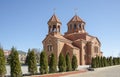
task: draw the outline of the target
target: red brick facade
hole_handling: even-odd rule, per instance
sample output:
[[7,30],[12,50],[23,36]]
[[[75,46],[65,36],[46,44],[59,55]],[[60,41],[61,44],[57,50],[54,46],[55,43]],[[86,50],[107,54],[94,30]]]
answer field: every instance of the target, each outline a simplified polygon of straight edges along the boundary
[[80,17],[76,15],[69,21],[67,25],[68,29],[66,33],[63,36],[60,32],[61,23],[59,19],[57,18],[55,14],[50,18],[50,20],[48,22],[48,34],[44,40],[43,41],[44,50],[45,50],[48,56],[49,59],[51,53],[54,53],[56,57],[56,58],[58,62],[59,54],[62,53],[64,54],[64,57],[68,52],[72,60],[72,56],[75,55],[77,57],[78,65],[87,65],[91,64],[91,61],[92,57],[101,56],[102,56],[102,53],[100,49],[101,45],[101,44],[97,37],[92,36],[90,35],[86,32],[84,26],[85,28],[85,23]]

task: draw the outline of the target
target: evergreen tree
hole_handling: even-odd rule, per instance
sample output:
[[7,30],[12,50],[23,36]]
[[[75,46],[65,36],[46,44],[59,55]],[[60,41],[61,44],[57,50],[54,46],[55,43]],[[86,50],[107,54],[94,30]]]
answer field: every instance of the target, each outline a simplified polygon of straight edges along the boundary
[[28,73],[29,71],[32,75],[33,74],[37,73],[37,68],[36,57],[34,51],[32,51],[34,50],[30,51],[29,55],[28,64]]
[[71,71],[72,69],[71,61],[68,53],[67,52],[66,59],[66,71]]
[[114,65],[113,64],[113,61],[111,55],[110,57],[110,66]]
[[119,61],[119,65],[120,63],[120,57],[118,57]]
[[49,71],[50,73],[54,73],[57,72],[57,65],[55,56],[52,52],[50,59],[49,67]]
[[101,67],[104,67],[104,64],[103,57],[101,57]]
[[101,67],[101,59],[98,55],[98,64],[99,66],[97,67]]
[[107,66],[110,66],[109,57],[107,59]]
[[77,59],[75,55],[73,55],[72,60],[72,70],[76,70],[77,66],[78,67],[77,63]]
[[39,69],[41,74],[47,74],[48,72],[48,59],[45,51],[42,51],[40,55],[40,69]]
[[22,77],[21,64],[20,66],[19,56],[17,50],[13,47],[12,46],[10,57],[10,63],[11,73],[11,77]]
[[106,67],[107,65],[107,61],[106,57],[103,57],[103,67]]
[[96,68],[96,63],[95,58],[92,58],[91,66],[92,68]]
[[7,59],[7,63],[10,64],[11,63],[11,59],[13,54],[16,50],[13,46],[11,49],[11,52]]
[[120,57],[118,57],[118,61],[119,63],[117,64],[120,64]]
[[113,58],[113,64],[116,65],[115,58]]
[[0,77],[4,77],[4,76],[6,73],[5,60],[4,52],[2,48],[0,48]]
[[28,65],[29,58],[30,50],[31,49],[28,49],[27,58],[26,56],[25,64]]
[[97,69],[100,65],[99,61],[100,63],[99,58],[99,56],[96,56],[95,61],[96,59],[96,67]]
[[60,53],[59,58],[58,66],[59,70],[59,72],[65,72],[66,70],[66,62],[64,57],[62,53]]

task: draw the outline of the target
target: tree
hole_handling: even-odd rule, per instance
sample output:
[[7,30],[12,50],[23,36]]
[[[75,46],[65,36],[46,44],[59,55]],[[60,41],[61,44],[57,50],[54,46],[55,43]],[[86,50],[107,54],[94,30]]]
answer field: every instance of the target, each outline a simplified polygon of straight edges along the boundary
[[110,66],[114,65],[113,64],[113,61],[111,55],[109,59],[110,59]]
[[59,58],[58,66],[59,70],[59,72],[65,72],[66,70],[66,62],[64,57],[62,53],[60,53]]
[[106,67],[108,63],[107,64],[107,60],[106,57],[103,57],[103,67]]
[[52,73],[58,72],[57,71],[57,67],[56,69],[57,64],[56,59],[54,54],[52,52],[50,59],[49,68],[49,72]]
[[48,72],[48,59],[45,51],[42,51],[40,55],[40,69],[39,69],[41,74],[47,74]]
[[120,64],[120,57],[118,57],[118,64]]
[[96,56],[95,60],[96,58],[96,67],[97,69],[100,65],[99,61],[100,63],[99,58],[99,56]]
[[67,52],[66,59],[66,71],[71,71],[72,69],[71,61],[68,53]]
[[28,66],[28,71],[32,74],[38,73],[37,72],[37,68],[36,57],[34,51],[32,51],[34,50],[30,51],[29,55]]
[[113,64],[116,65],[115,56],[113,59]]
[[5,60],[4,52],[2,48],[0,48],[0,77],[4,77],[4,76],[6,73]]
[[21,64],[20,66],[19,56],[17,50],[13,47],[12,46],[10,57],[10,63],[11,73],[11,77],[22,77]]
[[109,56],[107,59],[107,66],[110,66]]
[[93,56],[92,60],[91,65],[92,68],[96,68],[96,61],[94,60],[96,60]]
[[98,67],[101,67],[101,59],[98,55]]
[[26,65],[28,65],[29,58],[30,50],[29,48],[28,51],[25,62]]
[[77,59],[75,55],[73,55],[72,60],[72,69],[75,70],[76,70],[77,66],[78,67],[77,63]]
[[40,59],[40,49],[35,48],[31,49],[34,50],[36,57],[36,62],[39,63]]
[[101,58],[101,67],[104,67],[104,63],[102,55]]

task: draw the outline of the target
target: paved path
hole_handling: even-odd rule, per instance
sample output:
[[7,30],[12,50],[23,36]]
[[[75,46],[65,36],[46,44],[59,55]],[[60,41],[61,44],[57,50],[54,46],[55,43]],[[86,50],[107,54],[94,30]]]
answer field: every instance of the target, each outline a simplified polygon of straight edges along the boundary
[[96,69],[95,71],[91,71],[83,73],[70,75],[64,76],[61,77],[120,77],[120,64],[119,66],[115,66],[104,68]]

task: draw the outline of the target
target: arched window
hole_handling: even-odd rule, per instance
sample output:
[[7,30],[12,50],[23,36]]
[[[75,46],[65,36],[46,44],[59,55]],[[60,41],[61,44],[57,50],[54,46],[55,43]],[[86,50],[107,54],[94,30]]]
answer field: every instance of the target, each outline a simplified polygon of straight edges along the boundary
[[52,51],[53,50],[53,46],[51,45],[47,45],[47,51]]
[[58,32],[60,32],[60,26],[58,26]]
[[56,25],[53,25],[52,32],[55,32],[56,30]]
[[79,29],[81,29],[81,24],[77,25],[79,26]]
[[81,23],[81,29],[84,30],[84,23]]

